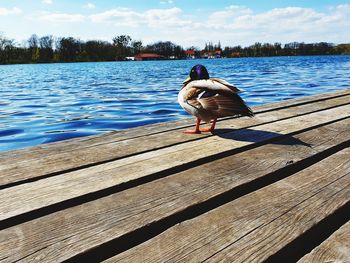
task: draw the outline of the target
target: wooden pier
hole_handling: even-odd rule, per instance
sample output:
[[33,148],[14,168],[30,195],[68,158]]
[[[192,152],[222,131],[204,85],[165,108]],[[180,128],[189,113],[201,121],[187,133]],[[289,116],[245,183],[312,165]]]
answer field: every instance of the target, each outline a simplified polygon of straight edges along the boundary
[[350,89],[322,94],[255,107],[255,118],[229,118],[219,121],[215,133],[204,133],[196,135],[183,134],[182,130],[194,125],[194,118],[146,126],[102,135],[69,140],[0,154],[0,262],[193,262],[350,262]]

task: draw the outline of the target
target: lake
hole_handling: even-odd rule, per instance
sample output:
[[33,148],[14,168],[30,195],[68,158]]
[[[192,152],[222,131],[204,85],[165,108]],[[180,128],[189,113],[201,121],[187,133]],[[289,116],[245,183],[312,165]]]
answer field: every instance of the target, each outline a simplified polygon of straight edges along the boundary
[[310,57],[237,58],[231,59],[127,62],[108,62],[57,64],[15,65],[0,65],[0,152],[77,137],[91,135],[153,123],[176,120],[190,116],[178,105],[177,94],[183,81],[188,75],[189,71],[193,65],[200,63],[206,66],[211,76],[225,79],[245,91],[241,94],[250,106],[268,103],[330,91],[350,88],[350,56],[316,56]]

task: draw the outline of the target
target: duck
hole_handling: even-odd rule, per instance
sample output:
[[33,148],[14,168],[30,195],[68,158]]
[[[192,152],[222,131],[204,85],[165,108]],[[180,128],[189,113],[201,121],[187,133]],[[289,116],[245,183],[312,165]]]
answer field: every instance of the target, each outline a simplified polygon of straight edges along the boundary
[[[242,92],[235,86],[220,78],[210,78],[208,71],[205,66],[199,64],[192,67],[188,78],[184,82],[178,94],[178,102],[183,109],[190,114],[196,117],[196,124],[195,129],[183,131],[184,133],[191,134],[197,134],[203,132],[213,132],[218,118],[230,116],[244,116],[253,117],[254,115],[252,110],[237,93]],[[209,127],[201,128],[200,126],[201,120],[211,125]]]

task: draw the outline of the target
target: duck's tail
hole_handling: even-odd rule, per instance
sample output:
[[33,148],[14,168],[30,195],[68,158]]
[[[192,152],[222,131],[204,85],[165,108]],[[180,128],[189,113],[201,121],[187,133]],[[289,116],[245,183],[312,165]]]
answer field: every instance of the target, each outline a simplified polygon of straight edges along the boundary
[[231,96],[234,105],[233,109],[234,115],[236,115],[252,117],[254,116],[254,113],[250,107],[246,105],[246,104],[243,100],[238,94],[235,94]]

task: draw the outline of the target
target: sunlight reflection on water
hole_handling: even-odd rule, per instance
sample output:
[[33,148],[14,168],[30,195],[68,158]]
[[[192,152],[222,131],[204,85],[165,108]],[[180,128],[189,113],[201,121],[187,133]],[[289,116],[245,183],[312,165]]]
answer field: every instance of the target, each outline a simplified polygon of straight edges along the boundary
[[103,132],[128,128],[153,123],[180,119],[188,116],[177,103],[177,94],[191,67],[198,63],[204,64],[208,69],[211,76],[225,79],[245,91],[241,94],[250,106],[269,103],[318,93],[350,88],[350,56],[316,56],[310,57],[241,58],[235,59],[164,61],[82,63],[64,64],[13,65],[0,66],[0,151],[4,151],[76,137],[98,134]]

